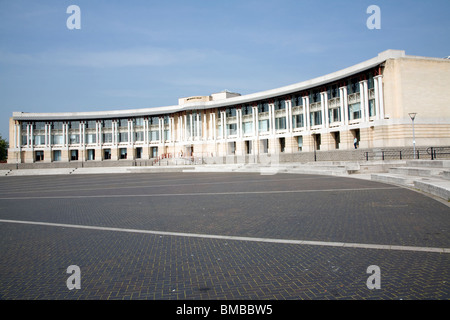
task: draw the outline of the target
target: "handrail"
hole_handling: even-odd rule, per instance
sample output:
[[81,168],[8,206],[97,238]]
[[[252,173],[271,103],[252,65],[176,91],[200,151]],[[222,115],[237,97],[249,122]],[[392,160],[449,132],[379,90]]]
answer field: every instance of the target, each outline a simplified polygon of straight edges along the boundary
[[431,160],[435,160],[439,156],[448,155],[444,157],[449,159],[450,151],[450,146],[438,146],[440,147],[416,148],[415,152],[411,149],[407,148],[391,149],[382,149],[366,151],[363,156],[366,161],[375,159],[388,160],[397,159],[401,160],[408,159],[424,159],[424,157],[431,156]]
[[439,155],[450,154],[450,146],[442,146],[440,147],[431,147],[427,148],[427,154],[431,155],[431,160],[437,159],[437,155]]

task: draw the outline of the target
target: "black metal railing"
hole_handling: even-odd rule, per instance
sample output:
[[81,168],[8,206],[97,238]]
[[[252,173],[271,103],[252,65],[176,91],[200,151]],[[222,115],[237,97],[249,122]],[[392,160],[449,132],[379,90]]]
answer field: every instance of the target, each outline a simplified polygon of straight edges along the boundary
[[444,146],[442,147],[431,147],[427,148],[427,154],[431,156],[431,160],[437,159],[438,156],[443,156],[450,155],[450,146]]
[[366,161],[373,160],[395,160],[418,159],[416,160],[425,159],[429,159],[433,160],[438,158],[442,159],[443,158],[450,159],[450,146],[445,146],[443,147],[437,147],[419,148],[414,151],[413,149],[381,149],[368,151],[364,152],[364,157]]

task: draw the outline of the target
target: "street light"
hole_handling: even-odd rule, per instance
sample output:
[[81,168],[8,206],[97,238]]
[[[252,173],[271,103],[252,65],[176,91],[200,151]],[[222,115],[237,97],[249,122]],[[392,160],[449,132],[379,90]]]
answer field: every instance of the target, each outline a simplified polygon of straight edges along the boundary
[[414,159],[416,159],[415,146],[415,139],[414,122],[415,118],[417,113],[408,113],[412,121],[413,135],[413,145]]

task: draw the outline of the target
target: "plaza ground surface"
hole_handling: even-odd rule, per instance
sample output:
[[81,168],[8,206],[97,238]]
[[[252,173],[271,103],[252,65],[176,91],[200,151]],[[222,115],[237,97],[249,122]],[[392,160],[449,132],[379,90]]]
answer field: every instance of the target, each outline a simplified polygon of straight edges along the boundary
[[[424,299],[448,300],[450,296],[450,236],[450,206],[417,192],[396,186],[365,180],[319,175],[285,174],[263,175],[256,173],[187,173],[172,173],[0,177],[0,299],[100,299],[202,300],[357,299],[407,300]],[[69,290],[67,268],[72,265],[79,266],[81,288]],[[380,289],[369,289],[367,268],[374,265],[380,268]]]

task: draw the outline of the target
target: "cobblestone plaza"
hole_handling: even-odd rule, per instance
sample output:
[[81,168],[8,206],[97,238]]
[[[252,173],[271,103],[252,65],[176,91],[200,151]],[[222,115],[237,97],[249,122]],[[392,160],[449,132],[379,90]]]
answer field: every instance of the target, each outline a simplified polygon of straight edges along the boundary
[[[449,253],[450,249],[448,204],[398,186],[350,178],[301,174],[211,173],[154,173],[150,174],[129,174],[9,177],[0,177],[0,298],[5,300],[30,299],[57,299],[108,300],[112,299],[187,300],[296,300],[355,299],[408,300],[425,299],[448,300],[450,296]],[[81,288],[69,290],[67,267],[77,265],[81,272]],[[380,289],[369,289],[367,268],[374,265],[380,268]]]

